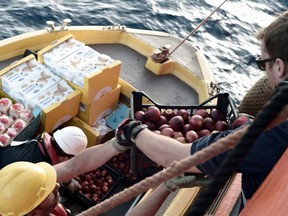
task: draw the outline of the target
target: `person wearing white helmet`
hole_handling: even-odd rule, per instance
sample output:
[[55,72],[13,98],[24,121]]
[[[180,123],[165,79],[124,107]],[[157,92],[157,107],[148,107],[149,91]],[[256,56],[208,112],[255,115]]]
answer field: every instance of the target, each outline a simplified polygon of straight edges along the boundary
[[88,141],[86,136],[84,132],[79,128],[74,126],[68,126],[63,128],[56,131],[52,136],[48,133],[44,132],[39,135],[34,139],[29,140],[22,142],[13,142],[8,146],[0,149],[0,169],[5,166],[13,162],[19,161],[40,162],[44,161],[53,165],[62,162],[79,153],[84,150],[87,146]]

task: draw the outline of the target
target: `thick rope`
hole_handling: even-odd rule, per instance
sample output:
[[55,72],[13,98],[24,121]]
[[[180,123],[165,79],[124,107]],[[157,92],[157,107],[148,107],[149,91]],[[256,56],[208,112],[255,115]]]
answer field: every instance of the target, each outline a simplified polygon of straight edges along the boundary
[[217,196],[219,192],[225,185],[227,181],[235,172],[237,168],[245,157],[248,152],[252,147],[254,143],[263,131],[269,129],[283,121],[287,120],[288,114],[287,110],[287,106],[283,107],[288,103],[288,89],[287,85],[279,89],[277,93],[273,96],[271,100],[257,116],[251,125],[247,133],[243,137],[240,142],[235,148],[224,162],[215,175],[210,184],[202,190],[197,199],[192,205],[192,207],[188,210],[186,215],[196,216],[200,215],[200,216],[204,215],[205,211],[209,208]]
[[93,207],[79,214],[79,216],[93,216],[98,215],[107,211],[124,202],[128,201],[139,194],[159,185],[161,183],[169,179],[179,175],[183,173],[190,168],[196,165],[204,162],[212,158],[221,153],[233,148],[240,140],[243,135],[247,130],[248,126],[238,130],[231,134],[216,141],[216,142],[192,155],[177,162],[174,162],[169,166],[165,169],[157,173],[152,176],[148,177],[140,182],[116,194]]
[[207,22],[207,21],[215,12],[221,8],[221,6],[228,0],[225,0],[216,8],[203,20],[202,21],[199,25],[188,34],[174,49],[169,53],[168,57],[172,55],[185,41],[199,29],[203,24]]
[[267,76],[265,75],[257,81],[245,95],[241,101],[240,104],[238,108],[240,113],[246,113],[255,117],[257,114],[264,106],[270,99],[273,92],[273,90],[269,83]]

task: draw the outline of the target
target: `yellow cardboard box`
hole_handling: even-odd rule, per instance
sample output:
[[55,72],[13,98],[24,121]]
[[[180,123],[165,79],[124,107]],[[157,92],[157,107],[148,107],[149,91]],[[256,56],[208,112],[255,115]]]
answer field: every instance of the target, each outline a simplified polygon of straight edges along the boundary
[[[104,68],[91,73],[85,76],[84,80],[84,84],[82,87],[73,83],[71,79],[66,79],[70,86],[81,91],[81,103],[87,105],[92,103],[106,93],[111,91],[117,87],[120,74],[120,70],[122,62],[116,59],[114,62],[108,65]],[[68,34],[63,37],[49,45],[37,52],[39,62],[44,64],[54,72],[56,73],[58,72],[53,70],[58,67],[57,64],[60,60],[67,58],[74,53],[81,49],[85,46],[82,42],[75,40],[72,34]],[[69,43],[68,42],[69,46],[66,45],[67,41],[73,40],[73,43]],[[55,53],[54,59],[52,54]]]
[[115,89],[110,92],[107,93],[89,105],[80,104],[80,108],[77,116],[84,121],[89,125],[92,126],[95,122],[108,115],[117,108],[121,90],[121,86],[119,84]]
[[38,61],[43,64],[52,64],[57,62],[61,60],[75,51],[86,45],[84,43],[79,41],[75,40],[73,35],[71,34],[67,34],[67,35],[55,41],[54,41],[49,45],[45,47],[37,52]]
[[42,111],[41,129],[44,130],[49,133],[57,128],[61,125],[77,115],[79,108],[81,95],[81,91],[75,90],[76,91],[67,96],[65,101],[55,103],[49,107],[43,110]]
[[79,86],[67,80],[70,86],[81,91],[82,94],[81,99],[81,103],[85,105],[93,104],[93,103],[97,100],[103,95],[109,92],[110,92],[117,87],[120,74],[121,62],[122,61],[117,60],[116,61],[109,65],[105,68],[99,71],[95,71],[95,72],[88,75],[84,78],[84,89]]
[[88,140],[88,144],[87,147],[90,147],[96,145],[100,136],[100,133],[96,130],[90,126],[85,122],[79,118],[77,117],[73,117],[73,118],[66,122],[62,125],[63,127],[70,126],[76,126],[82,129],[83,131],[86,135]]
[[[41,120],[40,127],[39,131],[41,132],[45,131],[49,133],[56,129],[57,128],[62,124],[66,122],[72,118],[77,115],[79,108],[81,94],[78,90],[74,90],[76,91],[67,96],[65,101],[55,103],[41,112]],[[15,99],[11,98],[11,96],[2,91],[0,91],[0,96],[9,98],[14,102],[16,102]]]
[[[77,115],[79,109],[80,103],[81,93],[79,90],[75,90],[75,91],[68,95],[67,96],[64,101],[57,102],[47,108],[42,110],[41,117],[40,131],[43,131],[50,132],[54,130],[62,124]],[[34,58],[33,54],[28,56],[8,66],[2,70],[0,72],[0,77],[4,74],[13,69],[19,67],[17,66],[22,65]],[[13,99],[11,100],[16,101],[15,99],[5,92],[3,90],[2,81],[0,85],[1,89],[1,95],[8,98]]]

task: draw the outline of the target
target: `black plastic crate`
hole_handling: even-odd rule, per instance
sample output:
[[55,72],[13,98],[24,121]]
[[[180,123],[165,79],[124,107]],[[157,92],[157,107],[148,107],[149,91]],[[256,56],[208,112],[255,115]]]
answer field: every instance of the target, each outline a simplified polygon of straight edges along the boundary
[[[97,193],[92,191],[91,190],[91,189],[84,191],[82,186],[79,191],[75,191],[71,196],[75,198],[81,203],[83,207],[87,208],[91,207],[100,202],[111,196],[110,194],[114,192],[113,191],[117,186],[122,178],[119,174],[112,169],[106,165],[104,165],[92,171],[81,175],[75,178],[80,184],[83,183],[83,179],[81,182],[80,179],[82,178],[87,174],[92,174],[97,172],[99,173],[100,171],[100,175],[97,175],[91,176],[91,180],[94,181],[94,185],[99,186],[99,187],[104,186],[102,183],[102,186],[100,181],[100,184],[98,180],[103,181],[103,178],[102,171],[107,172],[107,176],[108,175],[112,178],[113,184],[109,185],[108,184],[108,188],[106,192],[101,191],[101,195],[99,195],[99,199],[96,201],[92,199],[93,195],[91,195]],[[89,181],[88,179],[88,185],[89,183],[90,179]],[[91,194],[89,195],[86,194]]]
[[[166,109],[171,109],[176,112],[180,109],[184,109],[187,110],[191,117],[198,109],[206,109],[210,114],[212,110],[216,109],[222,112],[223,115],[228,126],[232,124],[232,122],[236,119],[238,115],[235,108],[233,102],[228,93],[220,93],[216,95],[211,97],[205,101],[200,104],[196,105],[185,105],[181,106],[177,105],[163,105],[158,103],[154,101],[147,95],[143,92],[136,91],[132,92],[131,105],[131,111],[132,117],[138,110],[144,110],[150,106],[153,105],[159,108],[161,112]],[[139,173],[149,175],[153,174],[157,172],[163,168],[151,160],[145,155],[134,145],[131,150],[131,169],[132,173]]]

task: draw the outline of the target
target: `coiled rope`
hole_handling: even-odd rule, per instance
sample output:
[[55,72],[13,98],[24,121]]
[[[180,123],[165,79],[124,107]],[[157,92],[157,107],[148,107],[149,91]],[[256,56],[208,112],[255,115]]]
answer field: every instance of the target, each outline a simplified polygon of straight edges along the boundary
[[285,104],[288,104],[288,86],[286,85],[280,87],[270,101],[258,114],[247,132],[242,138],[238,145],[234,149],[229,156],[224,162],[212,180],[205,189],[201,191],[199,195],[186,214],[190,216],[202,216],[212,203],[221,189],[222,189],[227,181],[235,172],[237,168],[248,152],[252,147],[254,143],[263,131],[269,129],[283,121],[287,120],[288,116],[288,106]]
[[269,100],[270,99],[273,92],[273,90],[269,83],[267,76],[265,75],[258,80],[245,95],[241,101],[239,106],[238,109],[240,113],[245,113],[251,115],[255,117],[257,114],[264,106]]

